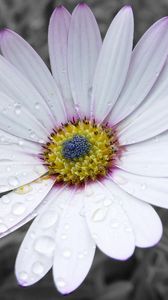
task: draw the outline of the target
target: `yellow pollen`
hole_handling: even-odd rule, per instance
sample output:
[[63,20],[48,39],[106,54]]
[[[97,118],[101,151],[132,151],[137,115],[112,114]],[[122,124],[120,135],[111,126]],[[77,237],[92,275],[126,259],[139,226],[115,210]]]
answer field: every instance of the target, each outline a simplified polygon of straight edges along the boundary
[[[50,175],[54,175],[57,183],[66,183],[72,185],[81,185],[88,181],[94,181],[98,178],[106,176],[109,171],[112,167],[117,154],[118,146],[117,140],[115,134],[111,128],[103,125],[97,124],[93,121],[79,120],[75,122],[70,122],[57,129],[51,134],[50,138],[50,142],[45,145],[44,150],[42,154],[44,160],[48,167],[49,173]],[[82,138],[88,142],[90,146],[88,152],[84,155],[70,159],[69,159],[64,156],[63,149],[65,142],[74,141],[76,136]]]

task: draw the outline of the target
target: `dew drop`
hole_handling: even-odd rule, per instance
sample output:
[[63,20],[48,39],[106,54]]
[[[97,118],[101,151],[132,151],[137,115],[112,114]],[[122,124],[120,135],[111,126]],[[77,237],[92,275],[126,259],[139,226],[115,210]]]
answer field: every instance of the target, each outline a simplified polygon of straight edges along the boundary
[[87,187],[86,186],[85,195],[87,197],[93,196],[93,194],[94,194],[92,189]]
[[78,256],[79,259],[83,259],[84,258],[84,254],[83,253],[79,253]]
[[52,256],[55,248],[55,243],[53,239],[47,236],[41,236],[43,237],[39,237],[35,242],[34,247],[35,251],[37,251],[39,253],[47,256],[50,257]]
[[66,231],[67,230],[69,229],[69,224],[67,222],[64,227]]
[[132,228],[130,227],[125,227],[125,231],[129,233],[130,232],[132,232]]
[[35,104],[35,109],[37,109],[37,111],[40,107],[40,105],[37,101]]
[[120,184],[118,185],[123,185],[127,183],[128,182],[127,179],[120,175],[116,176],[115,179],[116,183]]
[[8,182],[10,186],[15,187],[19,185],[19,182],[17,177],[13,176],[11,176],[10,178],[9,176]]
[[12,211],[14,215],[18,216],[22,215],[25,211],[26,208],[25,207],[23,203],[17,203],[13,205]]
[[10,201],[9,197],[6,195],[4,195],[1,199],[1,200],[4,204],[8,204]]
[[67,239],[67,235],[66,234],[62,234],[61,237],[62,240],[66,240]]
[[50,227],[55,225],[57,223],[58,219],[58,214],[57,214],[53,212],[46,212],[46,213],[42,215],[41,220],[42,218],[42,227],[45,229],[50,228]]
[[66,258],[70,258],[71,256],[71,251],[69,249],[65,249],[63,252],[63,256]]
[[98,208],[93,214],[92,216],[92,220],[95,222],[100,222],[104,220],[107,214],[107,210],[102,208]]
[[40,262],[35,262],[32,267],[32,269],[33,273],[37,275],[41,275],[44,271],[44,267],[42,263]]
[[59,289],[60,288],[64,288],[66,285],[66,283],[64,279],[62,278],[58,278],[56,279],[56,283]]
[[21,140],[18,141],[19,146],[23,146],[24,142]]
[[147,188],[146,184],[141,184],[141,189],[144,190]]
[[15,111],[16,115],[20,115],[21,111],[21,106],[18,104],[16,104],[15,107]]
[[32,192],[33,187],[32,189],[31,185],[27,184],[28,185],[25,185],[16,189],[15,192],[17,194],[26,194],[30,192],[31,190]]
[[110,224],[111,226],[111,228],[115,229],[119,227],[119,223],[115,220],[112,220]]

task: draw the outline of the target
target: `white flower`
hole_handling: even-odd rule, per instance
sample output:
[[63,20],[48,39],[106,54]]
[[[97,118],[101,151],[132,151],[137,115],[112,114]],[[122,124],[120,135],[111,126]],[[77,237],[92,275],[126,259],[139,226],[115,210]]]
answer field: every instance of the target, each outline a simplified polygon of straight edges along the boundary
[[136,246],[141,247],[148,247],[157,243],[162,235],[162,227],[160,219],[150,204],[168,208],[168,158],[167,154],[168,138],[168,66],[167,62],[168,36],[168,19],[164,18],[155,23],[144,35],[132,52],[133,34],[133,17],[131,7],[125,6],[115,17],[102,44],[99,30],[93,14],[85,4],[79,4],[71,16],[64,7],[58,7],[53,13],[49,27],[49,50],[53,77],[36,52],[17,34],[7,29],[1,32],[0,44],[3,55],[0,59],[0,192],[11,191],[0,199],[0,233],[4,236],[36,217],[23,242],[16,261],[16,275],[19,283],[25,286],[33,284],[39,280],[53,267],[54,281],[59,291],[64,294],[71,292],[81,284],[90,269],[94,257],[96,244],[105,254],[113,258],[124,260],[131,256]]

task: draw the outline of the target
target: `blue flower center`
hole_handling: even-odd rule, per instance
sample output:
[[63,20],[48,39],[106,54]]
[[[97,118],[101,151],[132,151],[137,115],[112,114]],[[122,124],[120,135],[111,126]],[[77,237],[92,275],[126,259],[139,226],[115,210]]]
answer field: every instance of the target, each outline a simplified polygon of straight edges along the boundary
[[90,149],[91,145],[86,137],[79,135],[74,135],[73,138],[72,138],[68,140],[63,143],[62,152],[63,157],[67,159],[73,160],[73,159],[82,157],[88,154]]

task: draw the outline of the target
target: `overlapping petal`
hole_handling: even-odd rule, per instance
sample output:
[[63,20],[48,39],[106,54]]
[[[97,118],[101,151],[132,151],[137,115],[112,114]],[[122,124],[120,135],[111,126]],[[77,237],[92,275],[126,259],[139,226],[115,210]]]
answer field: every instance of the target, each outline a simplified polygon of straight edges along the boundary
[[168,141],[166,142],[162,141],[158,142],[157,141],[156,139],[154,143],[152,140],[147,140],[149,141],[134,144],[125,147],[125,151],[122,154],[120,158],[116,163],[116,166],[124,170],[138,175],[156,177],[168,177],[168,164],[167,153]]
[[16,261],[15,269],[17,278],[19,283],[24,286],[31,285],[40,280],[50,269],[52,267],[55,248],[56,244],[55,242],[56,232],[59,220],[61,210],[60,206],[65,198],[60,197],[60,191],[54,187],[47,196],[47,204],[43,208],[40,213],[34,221],[30,227],[23,241],[18,254]]
[[19,102],[15,102],[12,98],[1,92],[0,93],[0,99],[1,103],[0,110],[0,129],[1,129],[18,137],[24,138],[28,140],[36,142],[41,143],[47,142],[49,133],[50,133],[45,127],[45,125],[41,124],[29,110],[22,104],[22,106]]
[[168,178],[147,177],[133,174],[127,172],[120,169],[116,169],[111,176],[112,180],[117,184],[124,190],[137,198],[154,205],[166,208],[168,208],[168,196],[167,198],[168,191]]
[[[57,123],[66,122],[66,117],[63,104],[62,98],[60,93],[47,67],[40,57],[30,45],[26,41],[13,31],[7,29],[2,31],[1,30],[0,41],[0,47],[3,54],[17,69],[21,71],[23,75],[27,77],[28,79],[37,90],[42,97],[43,97],[43,101],[48,108],[50,108],[50,115],[57,119]],[[38,105],[42,105],[41,101]]]
[[150,27],[148,31],[142,37],[133,51],[129,70],[127,75],[127,79],[125,85],[119,98],[117,101],[115,106],[110,115],[109,120],[113,124],[117,123],[126,117],[138,107],[142,102],[150,91],[157,79],[165,63],[167,58],[168,38],[168,21],[167,17],[158,21]]
[[67,198],[65,205],[63,209],[59,226],[58,230],[56,234],[56,246],[54,258],[54,264],[53,268],[54,280],[58,290],[63,294],[68,294],[74,290],[82,283],[90,269],[94,257],[95,251],[95,245],[94,241],[91,236],[87,226],[86,221],[84,214],[84,206],[82,190],[72,196]]
[[23,186],[5,195],[0,198],[0,237],[4,236],[10,233],[17,228],[18,228],[27,222],[37,214],[36,209],[48,193],[52,187],[54,183],[54,179],[48,179],[44,177],[33,182]]
[[68,42],[68,63],[69,77],[71,88],[72,93],[74,100],[76,109],[79,114],[83,117],[89,117],[90,113],[90,107],[92,86],[93,78],[100,49],[102,44],[101,40],[100,33],[97,23],[94,16],[89,7],[85,4],[79,4],[73,12],[69,31]]
[[0,91],[4,93],[14,100],[14,101],[22,106],[24,105],[34,116],[36,119],[50,131],[52,130],[55,124],[56,120],[54,122],[53,120],[51,112],[46,103],[42,97],[28,79],[14,66],[4,58],[5,57],[0,56]]
[[58,87],[62,95],[68,118],[72,118],[75,114],[75,109],[71,91],[68,73],[68,37],[71,19],[71,14],[62,6],[58,6],[54,11],[50,19],[48,36],[49,50],[51,66],[53,75],[56,81]]
[[120,144],[130,144],[140,142],[155,136],[163,132],[168,129],[168,121],[167,123],[168,115],[168,79],[167,81],[168,75],[168,63],[167,61],[160,75],[158,80],[148,96],[147,97],[144,102],[136,111],[120,124],[118,130],[120,138]]
[[135,242],[136,246],[141,247],[149,247],[155,245],[160,239],[162,235],[162,224],[159,217],[155,211],[152,206],[147,203],[143,202],[123,191],[113,182],[108,179],[104,181],[105,186],[110,190],[111,196],[117,200],[122,206],[130,221],[135,237]]
[[113,258],[123,260],[127,259],[133,254],[135,246],[135,240],[130,221],[122,208],[120,204],[106,188],[103,184],[97,184],[99,183],[87,186],[85,194],[86,195],[85,199],[86,215],[88,226],[97,246],[107,255]]
[[95,117],[102,122],[115,103],[123,87],[126,77],[130,61],[132,51],[133,35],[133,16],[131,7],[126,6],[120,10],[120,11],[114,19],[105,37],[99,58],[95,73],[93,84],[93,101],[92,106],[94,118]]

